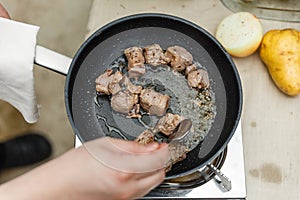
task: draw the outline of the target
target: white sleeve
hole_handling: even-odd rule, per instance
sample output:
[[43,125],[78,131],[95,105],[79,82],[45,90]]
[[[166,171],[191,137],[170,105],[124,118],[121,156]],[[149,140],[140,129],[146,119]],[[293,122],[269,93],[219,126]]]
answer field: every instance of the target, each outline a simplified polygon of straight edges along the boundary
[[35,52],[37,34],[39,30],[39,27],[3,18],[0,18],[0,99],[8,102],[21,112],[25,120],[29,123],[35,123],[39,117],[38,109],[35,92],[34,83],[33,71]]

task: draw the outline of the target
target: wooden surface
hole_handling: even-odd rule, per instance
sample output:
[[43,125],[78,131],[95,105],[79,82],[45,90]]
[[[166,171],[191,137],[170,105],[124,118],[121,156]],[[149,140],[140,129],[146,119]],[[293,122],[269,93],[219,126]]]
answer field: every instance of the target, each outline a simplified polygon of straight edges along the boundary
[[[244,148],[247,192],[247,199],[251,200],[272,199],[300,199],[299,191],[300,185],[300,149],[300,96],[296,97],[289,97],[280,92],[273,83],[264,65],[261,61],[257,53],[245,58],[234,58],[234,62],[236,63],[242,82],[244,97],[242,120],[242,124]],[[171,14],[184,18],[193,22],[204,28],[214,35],[217,26],[223,18],[232,13],[225,8],[219,0],[213,0],[209,1],[201,0],[138,0],[140,1],[126,0],[114,1],[108,0],[94,0],[88,25],[89,35],[105,24],[117,18],[132,14],[150,12]],[[265,20],[261,20],[265,32],[270,29],[280,29],[290,27],[296,28],[300,31],[300,24]]]

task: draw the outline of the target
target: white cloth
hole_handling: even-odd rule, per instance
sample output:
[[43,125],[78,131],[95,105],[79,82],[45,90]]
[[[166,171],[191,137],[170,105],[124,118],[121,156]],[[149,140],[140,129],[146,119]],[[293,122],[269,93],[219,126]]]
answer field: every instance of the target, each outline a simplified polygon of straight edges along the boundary
[[36,39],[39,27],[3,18],[0,18],[0,99],[8,102],[21,112],[25,120],[29,123],[34,123],[38,120],[39,116],[35,92],[34,86],[33,67],[34,59],[35,55]]

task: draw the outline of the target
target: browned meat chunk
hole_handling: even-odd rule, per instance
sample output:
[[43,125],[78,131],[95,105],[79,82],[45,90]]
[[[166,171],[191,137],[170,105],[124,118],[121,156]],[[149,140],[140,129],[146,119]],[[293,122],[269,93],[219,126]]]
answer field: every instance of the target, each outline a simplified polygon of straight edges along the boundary
[[120,85],[119,87],[119,82],[122,80],[123,76],[123,75],[121,72],[117,71],[114,73],[113,74],[113,70],[109,69],[104,72],[104,73],[97,77],[95,81],[96,85],[96,91],[101,92],[99,93],[110,95],[110,94],[114,94],[120,91],[121,89]]
[[182,71],[188,66],[192,64],[193,58],[191,54],[184,48],[179,46],[175,46],[167,48],[165,55],[170,61],[170,64],[172,68],[176,71]]
[[102,93],[102,94],[106,94],[109,95],[110,93],[108,89],[108,86],[111,81],[111,75],[113,74],[113,70],[109,69],[104,72],[104,73],[97,77],[95,81],[96,85],[96,91]]
[[168,107],[170,98],[169,96],[162,94],[159,93],[151,89],[144,89],[141,91],[140,98],[140,104],[143,109],[151,115],[163,116],[165,113]]
[[138,95],[132,94],[126,90],[127,91],[121,91],[118,93],[112,96],[111,101],[111,108],[117,112],[122,113],[127,115],[130,111],[131,113],[133,108],[134,109],[135,104],[139,103],[138,102]]
[[144,55],[146,62],[147,63],[152,65],[153,66],[164,65],[168,64],[167,60],[160,45],[156,44],[152,44],[152,45],[145,46],[144,49],[145,50]]
[[119,84],[123,77],[123,75],[120,71],[116,71],[112,76],[111,74],[111,78],[109,83],[108,88],[109,93],[114,95],[114,94],[118,93],[122,89],[120,85],[121,84]]
[[135,140],[137,142],[141,144],[148,144],[154,142],[154,134],[149,130],[147,129],[141,133],[140,134]]
[[210,84],[209,79],[209,77],[207,71],[203,69],[198,69],[198,70],[188,73],[187,77],[188,81],[188,85],[191,87],[197,88],[201,89],[208,88]]
[[155,128],[157,130],[168,136],[172,134],[175,129],[178,125],[184,118],[176,114],[168,113],[160,119],[159,120]]
[[145,74],[145,67],[144,65],[145,61],[142,48],[138,47],[132,47],[125,49],[124,53],[128,61],[128,70],[129,76],[130,78],[139,77]]
[[95,80],[96,86],[96,91],[97,91],[103,94],[112,95],[116,94],[121,91],[123,90],[127,90],[131,93],[134,94],[138,94],[142,91],[142,86],[134,85],[127,76],[123,75],[120,71],[116,71],[115,73],[110,69],[108,69]]
[[189,75],[187,74],[193,71],[197,70],[197,68],[195,64],[193,64],[188,66],[187,66],[185,70],[185,75]]

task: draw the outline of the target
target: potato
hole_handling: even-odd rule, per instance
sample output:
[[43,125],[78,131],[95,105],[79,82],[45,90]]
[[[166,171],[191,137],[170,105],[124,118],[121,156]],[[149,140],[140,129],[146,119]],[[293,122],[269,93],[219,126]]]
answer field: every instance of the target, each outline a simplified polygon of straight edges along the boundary
[[281,91],[288,95],[293,96],[297,96],[300,92],[300,31],[293,29],[284,29],[282,30],[271,30],[266,33],[263,38],[260,49],[260,56],[262,60],[265,64],[274,82],[278,87]]
[[218,26],[215,35],[218,40],[231,55],[237,57],[244,57],[248,56],[252,54],[259,48],[261,40],[263,36],[263,29],[261,24],[258,18],[254,15],[248,12],[238,12],[230,15],[223,19]]

